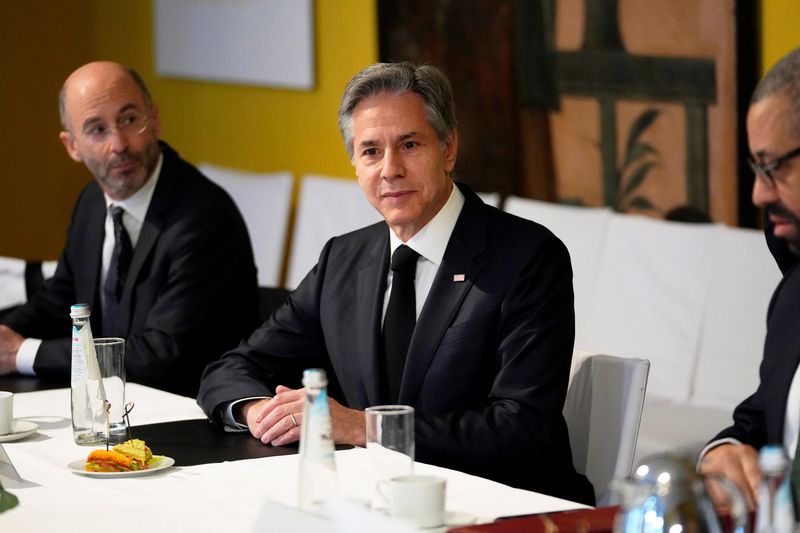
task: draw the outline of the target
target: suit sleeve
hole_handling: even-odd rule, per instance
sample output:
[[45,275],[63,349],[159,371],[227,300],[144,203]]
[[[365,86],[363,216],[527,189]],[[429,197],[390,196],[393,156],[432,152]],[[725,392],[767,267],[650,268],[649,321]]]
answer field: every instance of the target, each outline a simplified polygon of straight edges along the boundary
[[535,250],[513,275],[501,300],[494,350],[494,374],[488,398],[474,400],[480,406],[438,415],[418,414],[416,422],[417,460],[465,471],[518,486],[584,501],[594,500],[586,479],[578,479],[572,465],[568,436],[562,412],[568,382],[574,336],[574,316],[571,268],[568,253],[562,243],[548,232],[547,236],[533,246]]
[[330,380],[329,391],[338,389],[325,345],[319,319],[319,304],[322,276],[331,245],[330,241],[322,251],[320,261],[281,307],[245,341],[208,366],[203,374],[197,401],[212,421],[218,422],[216,415],[218,408],[224,404],[243,398],[273,395],[276,385],[284,385],[293,388],[302,388],[301,378],[304,368],[325,368]]

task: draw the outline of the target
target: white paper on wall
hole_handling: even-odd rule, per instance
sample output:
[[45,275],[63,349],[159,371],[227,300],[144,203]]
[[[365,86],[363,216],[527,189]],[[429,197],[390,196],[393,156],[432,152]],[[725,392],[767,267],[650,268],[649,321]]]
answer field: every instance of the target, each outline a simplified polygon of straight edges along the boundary
[[312,0],[242,0],[230,1],[208,0],[154,0],[156,72],[162,76],[246,84],[274,86],[310,90],[314,84],[313,8]]

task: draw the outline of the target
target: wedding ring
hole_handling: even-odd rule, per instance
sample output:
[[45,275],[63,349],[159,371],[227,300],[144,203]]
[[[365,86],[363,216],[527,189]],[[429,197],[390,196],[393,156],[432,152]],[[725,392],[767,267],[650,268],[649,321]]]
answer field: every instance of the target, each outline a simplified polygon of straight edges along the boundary
[[294,428],[295,427],[298,425],[298,424],[296,419],[293,413],[291,415],[290,413],[290,418]]

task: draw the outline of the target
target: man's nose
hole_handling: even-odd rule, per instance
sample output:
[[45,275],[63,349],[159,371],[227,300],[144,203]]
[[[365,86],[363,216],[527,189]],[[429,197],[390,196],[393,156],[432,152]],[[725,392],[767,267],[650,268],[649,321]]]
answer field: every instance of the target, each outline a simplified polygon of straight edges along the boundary
[[126,150],[129,143],[128,134],[121,130],[117,128],[112,128],[109,133],[108,141],[111,147],[114,152],[122,152]]
[[777,197],[775,189],[763,176],[756,175],[754,180],[752,194],[752,200],[753,204],[759,207],[763,207],[777,200]]
[[381,170],[382,178],[387,179],[391,179],[403,177],[404,173],[404,169],[402,156],[397,151],[389,149],[385,151],[384,155],[382,168]]

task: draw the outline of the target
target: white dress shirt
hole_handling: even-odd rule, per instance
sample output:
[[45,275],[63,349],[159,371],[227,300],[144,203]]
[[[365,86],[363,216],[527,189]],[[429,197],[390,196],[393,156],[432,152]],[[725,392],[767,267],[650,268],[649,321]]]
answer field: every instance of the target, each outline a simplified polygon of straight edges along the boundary
[[[110,206],[118,205],[124,209],[122,220],[124,226],[130,237],[132,248],[135,248],[158,179],[163,161],[163,155],[159,155],[158,161],[153,173],[143,186],[130,197],[124,200],[114,201],[104,193],[105,202],[107,208],[105,220],[105,233],[102,251],[102,261],[100,287],[104,286],[115,242],[113,226],[113,220],[110,213]],[[34,364],[36,354],[41,343],[41,339],[26,338],[22,343],[17,353],[16,360],[17,371],[24,375],[35,375]],[[105,304],[105,291],[100,290],[101,305]],[[65,336],[69,336],[69,332],[65,332]]]
[[[452,233],[464,204],[464,196],[454,184],[451,193],[446,203],[434,217],[405,243],[389,229],[390,245],[390,257],[399,246],[404,244],[419,254],[415,279],[416,318],[418,318],[433,283],[436,274],[441,263]],[[383,317],[385,317],[391,291],[393,272],[389,268],[386,289],[383,305]]]

